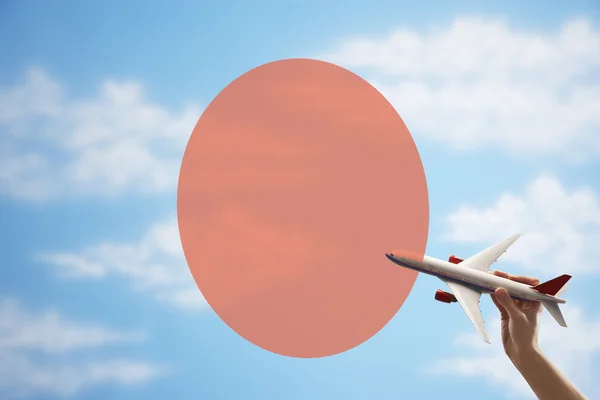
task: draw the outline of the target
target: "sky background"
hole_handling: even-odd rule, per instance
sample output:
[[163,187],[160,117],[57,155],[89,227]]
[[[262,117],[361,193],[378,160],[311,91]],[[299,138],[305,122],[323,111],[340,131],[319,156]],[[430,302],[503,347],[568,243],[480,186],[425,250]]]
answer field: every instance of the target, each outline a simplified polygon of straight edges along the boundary
[[525,234],[500,261],[498,268],[547,280],[563,273],[573,274],[563,311],[570,328],[562,329],[544,313],[540,337],[543,350],[591,399],[600,396],[599,384],[592,379],[600,364],[600,316],[595,291],[600,281],[600,249],[599,165],[600,145],[600,5],[597,1],[545,2],[397,2],[191,2],[57,2],[0,0],[0,203],[0,397],[102,399],[332,399],[526,398],[532,395],[502,354],[496,310],[486,296],[481,304],[493,345],[483,344],[460,308],[433,301],[434,290],[446,288],[441,281],[420,275],[406,303],[386,327],[366,343],[338,356],[309,360],[284,358],[251,345],[226,326],[207,306],[194,283],[182,255],[175,217],[177,174],[187,140],[204,107],[236,77],[263,63],[289,57],[314,57],[344,66],[372,83],[394,105],[412,133],[423,160],[430,196],[430,234],[426,253],[434,257],[468,256],[519,231]]

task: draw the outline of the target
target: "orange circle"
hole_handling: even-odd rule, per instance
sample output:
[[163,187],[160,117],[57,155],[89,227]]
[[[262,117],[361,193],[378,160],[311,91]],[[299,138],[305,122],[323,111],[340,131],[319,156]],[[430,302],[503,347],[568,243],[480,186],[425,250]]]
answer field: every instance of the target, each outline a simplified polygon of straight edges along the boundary
[[196,125],[184,154],[178,186],[178,222],[185,256],[197,285],[212,308],[233,330],[252,343],[274,353],[296,357],[322,357],[346,351],[366,341],[386,325],[405,301],[417,277],[416,272],[397,267],[386,259],[383,253],[399,247],[423,256],[428,236],[429,210],[426,180],[418,151],[407,128],[395,110],[377,90],[358,76],[336,65],[308,59],[288,59],[265,64],[246,73],[227,86],[208,106]]

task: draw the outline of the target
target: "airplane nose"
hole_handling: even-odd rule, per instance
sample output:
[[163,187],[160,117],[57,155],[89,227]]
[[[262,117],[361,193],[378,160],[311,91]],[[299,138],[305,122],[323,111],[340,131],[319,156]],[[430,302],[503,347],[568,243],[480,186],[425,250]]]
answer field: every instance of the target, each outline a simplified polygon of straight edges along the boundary
[[408,259],[421,261],[423,258],[423,254],[416,254],[418,253],[414,251],[404,250],[400,250],[396,249],[386,253],[384,254],[389,258],[393,258],[397,260]]

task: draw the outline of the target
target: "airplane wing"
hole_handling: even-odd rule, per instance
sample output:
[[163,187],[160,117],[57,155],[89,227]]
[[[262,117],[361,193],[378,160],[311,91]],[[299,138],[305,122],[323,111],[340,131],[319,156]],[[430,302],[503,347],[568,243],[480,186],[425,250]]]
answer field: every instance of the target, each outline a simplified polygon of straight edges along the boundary
[[477,330],[481,335],[485,342],[490,343],[490,341],[487,335],[484,322],[479,305],[480,302],[481,292],[460,284],[453,282],[445,281],[448,286],[465,312],[472,322]]
[[520,234],[516,234],[488,248],[461,262],[461,266],[470,268],[485,272],[489,272],[491,266],[499,257],[503,255],[512,244],[522,235]]

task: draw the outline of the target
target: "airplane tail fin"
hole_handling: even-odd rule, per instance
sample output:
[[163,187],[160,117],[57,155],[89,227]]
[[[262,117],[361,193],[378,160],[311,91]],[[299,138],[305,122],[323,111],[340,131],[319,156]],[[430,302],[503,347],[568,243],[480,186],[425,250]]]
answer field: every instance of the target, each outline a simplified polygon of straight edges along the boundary
[[[565,274],[540,284],[532,288],[537,291],[544,294],[557,297],[561,296],[568,288],[567,282],[571,279],[570,275]],[[559,304],[553,301],[542,301],[541,303],[558,324],[563,327],[568,327],[560,308]]]
[[569,286],[570,285],[566,284],[554,295],[557,297],[561,297],[567,290]]
[[558,303],[549,301],[542,301],[542,304],[553,318],[556,320],[559,325],[563,327],[567,327],[567,325]]
[[570,280],[571,276],[566,274],[560,276],[551,280],[545,282],[533,287],[532,288],[541,293],[552,296],[556,296],[560,293],[564,293],[566,289],[565,284]]

